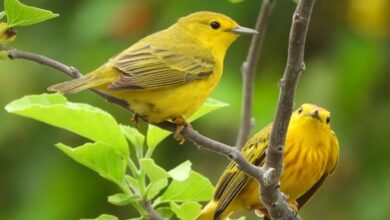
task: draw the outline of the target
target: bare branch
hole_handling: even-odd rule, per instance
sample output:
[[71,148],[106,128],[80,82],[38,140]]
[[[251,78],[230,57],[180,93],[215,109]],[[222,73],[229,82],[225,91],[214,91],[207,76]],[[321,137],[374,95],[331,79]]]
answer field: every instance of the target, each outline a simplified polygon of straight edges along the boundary
[[145,209],[146,210],[148,215],[148,219],[153,220],[164,220],[164,218],[156,212],[152,206],[151,202],[149,201],[143,201],[142,204]]
[[254,120],[252,117],[253,95],[253,91],[255,75],[259,58],[264,40],[269,18],[276,0],[263,0],[260,10],[255,29],[258,31],[258,34],[253,36],[249,50],[246,59],[242,65],[241,69],[243,78],[243,93],[242,104],[241,123],[236,143],[236,147],[240,149],[245,143],[249,139],[250,132],[253,126]]
[[[9,59],[22,59],[32,61],[42,65],[50,67],[59,71],[69,76],[74,79],[81,78],[83,75],[75,68],[71,66],[68,66],[60,62],[44,56],[37,54],[29,52],[18,50],[4,46],[5,45],[0,45],[0,51],[6,51]],[[106,99],[108,102],[116,104],[128,110],[128,104],[124,100],[120,99],[98,90],[92,89],[90,90]]]
[[[225,156],[230,159],[236,162],[239,168],[248,175],[260,182],[262,182],[263,168],[255,166],[249,163],[237,149],[204,136],[199,133],[188,126],[183,129],[182,134],[184,138],[192,142],[201,149],[209,150]],[[0,45],[0,51],[6,51],[10,59],[22,59],[31,61],[48,66],[61,72],[73,78],[78,78],[84,76],[75,69],[59,62],[41,55],[10,48]],[[110,102],[118,105],[129,111],[127,103],[122,100],[98,90],[91,90],[101,96]],[[176,131],[176,125],[169,122],[163,122],[155,125],[161,128],[172,132]],[[152,207],[145,206],[146,202],[144,204],[145,208],[150,208]],[[150,215],[154,213],[148,211]]]
[[[280,89],[279,100],[270,139],[270,143],[266,153],[265,170],[272,168],[274,172],[270,179],[269,186],[261,186],[261,192],[263,204],[267,207],[270,215],[273,219],[297,219],[297,216],[292,215],[291,210],[286,209],[287,205],[286,200],[282,194],[279,187],[279,183],[283,168],[283,153],[288,125],[292,112],[294,101],[295,90],[301,73],[305,68],[304,61],[304,57],[305,41],[311,14],[315,0],[300,0],[294,13],[290,34],[289,42],[287,63],[285,68],[284,75],[280,82]],[[277,204],[285,204],[283,205],[275,205]]]
[[[206,137],[189,127],[185,127],[182,132],[183,137],[192,142],[200,148],[209,150],[223,155],[236,162],[239,168],[248,175],[251,176],[261,184],[261,199],[271,215],[272,219],[285,220],[300,219],[299,215],[292,210],[286,202],[286,198],[279,189],[279,181],[283,168],[283,150],[288,123],[291,116],[296,85],[300,74],[304,68],[303,58],[305,38],[312,9],[315,0],[301,0],[298,5],[293,18],[292,28],[290,33],[289,50],[287,64],[283,78],[280,83],[281,91],[273,128],[271,135],[270,145],[267,152],[265,168],[258,167],[250,164],[236,148],[229,146]],[[83,75],[75,69],[59,62],[37,54],[12,49],[0,45],[0,51],[7,51],[10,59],[23,59],[28,60],[45,65],[60,71],[73,78],[78,78]],[[92,90],[109,101],[127,109],[127,103],[120,99],[116,98],[97,90]],[[169,122],[164,122],[156,125],[162,128],[171,131],[176,131],[176,125]],[[161,217],[149,206],[145,206],[151,216],[157,215],[157,220]],[[249,113],[249,118],[251,114],[251,102]]]

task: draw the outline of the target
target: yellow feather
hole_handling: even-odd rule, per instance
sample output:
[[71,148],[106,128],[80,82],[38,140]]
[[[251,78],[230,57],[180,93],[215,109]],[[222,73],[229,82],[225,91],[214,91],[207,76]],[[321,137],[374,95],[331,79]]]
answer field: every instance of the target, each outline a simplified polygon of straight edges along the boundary
[[187,118],[197,110],[219,83],[223,70],[223,62],[227,49],[240,33],[256,33],[256,31],[241,28],[234,20],[222,14],[211,12],[198,12],[179,19],[177,23],[162,31],[147,36],[114,57],[101,67],[91,72],[83,78],[51,86],[48,90],[66,93],[73,93],[92,88],[99,89],[116,97],[126,101],[132,111],[150,123],[156,123],[176,118]]
[[[339,153],[338,141],[336,136],[330,127],[329,122],[330,113],[326,110],[320,107],[310,104],[304,104],[298,110],[294,112],[291,118],[287,134],[284,156],[284,168],[281,180],[281,189],[288,197],[288,201],[299,210],[312,196],[329,174],[332,174],[337,164]],[[217,184],[213,200],[208,203],[202,211],[198,218],[203,220],[224,219],[233,213],[242,210],[258,210],[267,215],[266,209],[264,208],[259,199],[259,186],[257,182],[240,171],[235,163],[231,163],[224,172]],[[264,163],[265,153],[268,144],[272,124],[270,124],[252,137],[242,148],[242,152],[245,158],[251,163],[260,166]]]

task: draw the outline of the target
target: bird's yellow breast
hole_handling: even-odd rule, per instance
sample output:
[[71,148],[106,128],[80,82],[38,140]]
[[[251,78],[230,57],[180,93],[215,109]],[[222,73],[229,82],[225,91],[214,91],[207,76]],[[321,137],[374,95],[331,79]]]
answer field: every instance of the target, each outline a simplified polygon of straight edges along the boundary
[[222,62],[217,60],[215,66],[213,73],[207,78],[198,80],[175,87],[164,89],[144,91],[124,90],[116,91],[104,90],[107,92],[126,101],[129,105],[131,110],[139,114],[142,113],[141,117],[151,123],[156,123],[161,122],[167,119],[172,119],[178,117],[182,117],[186,118],[193,114],[204,102],[210,94],[213,91],[220,80],[222,73]]
[[295,134],[291,134],[287,141],[288,145],[286,145],[284,160],[284,168],[281,180],[281,189],[287,196],[288,194],[289,201],[295,200],[301,196],[311,188],[322,176],[325,172],[330,150],[329,143],[316,141],[311,141],[309,137],[301,140],[297,139]]

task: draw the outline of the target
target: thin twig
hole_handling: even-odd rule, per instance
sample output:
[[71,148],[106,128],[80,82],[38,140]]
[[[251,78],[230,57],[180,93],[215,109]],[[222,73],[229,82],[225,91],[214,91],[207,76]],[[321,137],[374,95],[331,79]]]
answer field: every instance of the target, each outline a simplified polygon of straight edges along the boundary
[[[29,52],[18,50],[4,46],[5,45],[0,45],[0,51],[7,51],[8,58],[13,59],[21,59],[33,61],[39,64],[50,67],[64,73],[74,79],[81,78],[83,75],[75,68],[71,66],[68,66],[60,62],[44,56],[37,54]],[[92,89],[90,90],[106,99],[108,102],[116,104],[128,110],[128,104],[124,100],[120,99],[98,90]]]
[[[251,176],[261,184],[261,198],[273,219],[283,220],[300,219],[299,215],[292,210],[288,205],[285,198],[278,187],[279,181],[283,167],[283,148],[288,124],[291,114],[295,89],[300,73],[304,70],[303,57],[305,38],[308,24],[314,0],[300,0],[293,18],[292,28],[290,34],[288,61],[286,66],[285,73],[280,85],[281,89],[277,111],[274,123],[274,128],[272,129],[270,146],[267,150],[267,154],[265,168],[258,167],[249,163],[237,149],[203,136],[196,131],[189,127],[185,127],[182,132],[183,137],[192,142],[201,148],[216,152],[225,156],[236,162],[239,168],[248,175]],[[40,55],[12,49],[0,45],[0,50],[7,51],[10,58],[15,59],[25,59],[51,67],[64,73],[73,78],[78,78],[83,75],[74,69],[59,62]],[[111,96],[102,92],[94,90],[97,94],[102,96],[109,101],[128,109],[127,103],[120,99]],[[175,131],[177,127],[173,124],[168,122],[164,122],[156,125],[162,128],[171,131]]]
[[[249,163],[243,156],[240,151],[235,148],[209,138],[204,136],[200,134],[191,127],[188,126],[183,129],[182,134],[184,138],[192,142],[197,146],[202,149],[206,149],[220,154],[225,156],[230,159],[236,162],[239,168],[248,175],[261,182],[262,182],[263,168],[255,166]],[[67,66],[64,64],[44,56],[7,47],[0,45],[0,51],[7,51],[8,55],[10,59],[22,59],[32,61],[44,65],[48,66],[61,72],[73,78],[78,78],[84,76],[74,68]],[[115,97],[109,95],[101,91],[93,90],[96,93],[106,99],[110,102],[118,105],[130,111],[127,107],[127,103],[122,100]],[[176,131],[176,125],[172,123],[168,122],[163,122],[155,125],[161,128],[172,132]],[[76,74],[72,73],[76,71]]]
[[296,219],[295,216],[290,216],[291,212],[276,204],[286,203],[286,200],[280,191],[279,184],[283,169],[283,152],[288,126],[292,112],[294,101],[295,90],[301,73],[305,68],[304,58],[305,41],[311,14],[315,0],[300,0],[294,13],[290,32],[287,63],[285,68],[284,75],[280,82],[280,89],[279,100],[270,139],[269,147],[267,148],[266,155],[265,168],[267,171],[270,167],[273,171],[271,176],[270,174],[270,181],[268,186],[261,186],[261,196],[263,203],[267,208],[271,217],[274,219]]
[[151,204],[151,202],[149,201],[143,201],[142,204],[143,206],[146,210],[148,214],[148,219],[151,220],[164,220],[164,218],[156,212]]
[[265,36],[268,24],[268,21],[275,3],[275,0],[263,0],[260,10],[255,29],[258,31],[258,35],[253,35],[250,47],[246,59],[242,65],[241,70],[243,78],[243,90],[241,116],[241,123],[236,143],[236,147],[239,149],[243,146],[248,139],[252,128],[254,123],[254,119],[252,118],[253,98],[253,90],[254,85],[255,75]]

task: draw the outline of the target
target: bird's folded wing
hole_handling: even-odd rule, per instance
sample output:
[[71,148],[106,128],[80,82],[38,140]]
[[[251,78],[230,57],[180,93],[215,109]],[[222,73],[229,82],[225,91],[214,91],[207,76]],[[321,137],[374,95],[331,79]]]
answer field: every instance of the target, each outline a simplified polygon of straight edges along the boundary
[[213,73],[215,62],[210,52],[206,50],[201,53],[197,50],[197,54],[202,54],[202,56],[196,55],[188,55],[176,51],[160,48],[152,45],[148,45],[137,49],[129,50],[120,55],[118,59],[113,60],[110,64],[121,71],[120,77],[109,86],[109,89],[116,90],[122,89],[145,90],[153,90],[167,88],[181,85],[196,80],[208,78]]
[[[218,205],[215,211],[215,217],[219,217],[232,201],[242,190],[246,185],[250,179],[246,174],[239,170],[236,164],[232,162],[228,167],[221,177],[219,182],[216,187],[216,191],[214,195],[214,200],[218,201]],[[247,160],[251,163],[257,166],[262,166],[264,162],[266,148],[268,147],[269,139],[270,131],[271,133],[272,123],[259,132],[252,138],[247,143],[242,149],[242,153]]]

